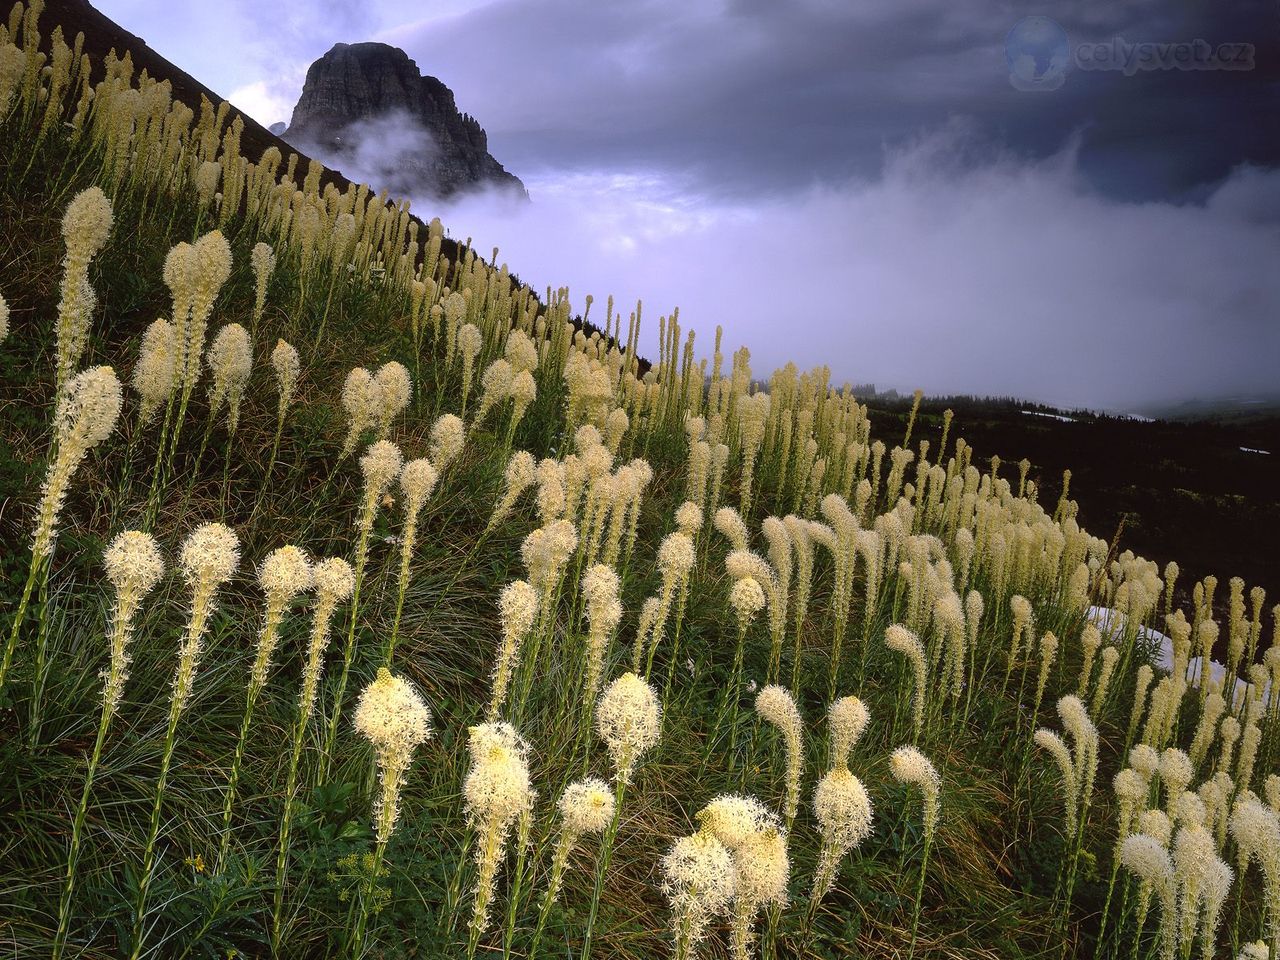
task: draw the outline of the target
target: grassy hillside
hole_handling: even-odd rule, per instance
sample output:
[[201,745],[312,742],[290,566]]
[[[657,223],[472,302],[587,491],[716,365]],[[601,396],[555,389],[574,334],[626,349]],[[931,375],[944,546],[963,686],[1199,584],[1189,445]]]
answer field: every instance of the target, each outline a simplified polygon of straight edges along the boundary
[[[676,318],[661,318],[662,351],[651,369],[634,355],[641,315],[591,309],[605,335],[582,333],[566,293],[537,298],[500,267],[442,245],[439,231],[283,155],[247,153],[233,113],[182,105],[125,60],[81,63],[55,24],[19,7],[0,37],[0,282],[9,332],[0,342],[0,535],[4,542],[0,728],[0,942],[13,957],[968,957],[1235,955],[1247,942],[1278,937],[1280,713],[1257,695],[1279,668],[1274,613],[1243,583],[1204,584],[1173,606],[1165,570],[1079,528],[1077,502],[1021,482],[1011,455],[997,472],[960,419],[879,417],[821,371],[778,370],[759,388],[745,350],[700,364]],[[1188,660],[1221,634],[1249,689],[1230,703],[1189,675]],[[1145,625],[1166,626],[1178,642],[1172,675],[1152,674]],[[1100,633],[1084,617],[1090,603],[1127,612],[1119,628]]]

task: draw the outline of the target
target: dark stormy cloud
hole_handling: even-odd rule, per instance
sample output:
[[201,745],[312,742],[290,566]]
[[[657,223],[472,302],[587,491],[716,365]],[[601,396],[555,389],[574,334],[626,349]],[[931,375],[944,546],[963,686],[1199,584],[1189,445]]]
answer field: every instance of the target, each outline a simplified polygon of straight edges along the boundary
[[[524,208],[482,195],[445,208],[421,197],[414,210],[441,215],[452,234],[491,247],[536,286],[568,284],[576,296],[644,298],[649,317],[680,305],[683,318],[705,333],[723,323],[729,344],[749,343],[761,373],[784,361],[831,364],[835,377],[935,392],[1013,393],[1065,404],[1126,409],[1151,401],[1274,391],[1274,359],[1280,356],[1280,186],[1279,12],[1260,0],[1197,5],[1135,0],[1019,4],[985,0],[627,0],[445,0],[427,7],[404,0],[290,5],[276,0],[174,5],[154,0],[103,0],[102,8],[263,122],[287,120],[309,63],[338,41],[383,40],[403,47],[425,72],[440,77],[488,130],[493,155],[525,180],[535,202]],[[1051,81],[1032,91],[1017,88],[1010,76],[1029,63]],[[1061,63],[1032,42],[1046,32],[1065,41]],[[1013,30],[1027,16],[1050,18],[1039,33]],[[373,161],[354,175],[379,176]]]

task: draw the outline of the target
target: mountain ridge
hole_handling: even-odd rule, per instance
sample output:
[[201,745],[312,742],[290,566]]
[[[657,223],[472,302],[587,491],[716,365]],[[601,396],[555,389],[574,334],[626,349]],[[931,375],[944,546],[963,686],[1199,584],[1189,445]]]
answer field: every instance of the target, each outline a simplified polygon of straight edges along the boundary
[[489,153],[487,133],[475,118],[459,110],[452,90],[438,78],[423,74],[413,59],[402,49],[379,42],[337,43],[309,66],[304,86],[284,137],[286,141],[319,154],[322,159],[339,166],[373,167],[370,178],[394,195],[446,197],[476,187],[489,186],[514,191],[527,198],[524,184]]

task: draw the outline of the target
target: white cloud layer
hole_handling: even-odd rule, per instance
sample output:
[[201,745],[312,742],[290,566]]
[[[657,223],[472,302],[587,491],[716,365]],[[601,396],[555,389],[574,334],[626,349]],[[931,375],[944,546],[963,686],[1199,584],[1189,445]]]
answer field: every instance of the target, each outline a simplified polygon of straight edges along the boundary
[[887,157],[882,178],[751,204],[712,206],[663,176],[609,174],[526,177],[534,203],[519,206],[491,196],[470,196],[446,208],[414,207],[428,216],[438,211],[453,236],[473,239],[484,256],[496,245],[512,268],[535,287],[569,285],[577,305],[590,292],[600,306],[610,292],[622,306],[644,298],[648,349],[653,351],[658,317],[678,305],[708,353],[715,324],[725,326],[726,354],[741,343],[751,347],[755,371],[764,374],[790,359],[803,367],[827,363],[838,379],[942,393],[1010,394],[1063,405],[1123,410],[1159,400],[1273,390],[1280,326],[1270,321],[1280,307],[1280,222],[1258,213],[1280,209],[1280,174],[1242,169],[1219,187],[1204,205],[1120,203],[1097,195],[1079,176],[1073,149],[1039,162],[984,152],[960,123]]

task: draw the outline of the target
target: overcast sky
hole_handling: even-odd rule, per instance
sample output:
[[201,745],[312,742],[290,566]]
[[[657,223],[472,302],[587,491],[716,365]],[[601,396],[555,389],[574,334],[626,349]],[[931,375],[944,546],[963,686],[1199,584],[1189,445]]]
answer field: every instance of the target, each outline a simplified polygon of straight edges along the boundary
[[103,11],[264,124],[289,119],[308,65],[338,41],[382,40],[404,48],[424,72],[441,78],[489,132],[491,153],[526,182],[534,202],[524,210],[496,197],[471,197],[445,209],[420,198],[414,211],[441,217],[452,234],[492,247],[528,282],[645,303],[650,319],[675,307],[705,338],[721,322],[730,347],[746,342],[761,375],[786,360],[830,364],[837,379],[944,392],[1012,393],[1067,405],[1127,409],[1152,401],[1276,392],[1280,309],[1280,10],[1263,0],[1191,5],[1167,0],[1098,0],[1021,4],[987,0],[475,0],[336,2],[99,0]]

